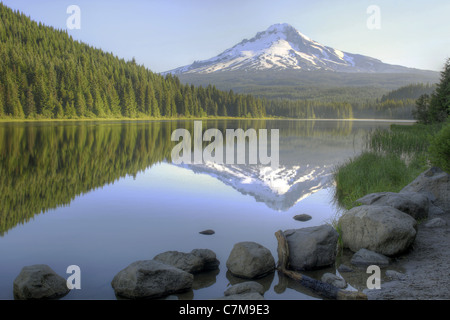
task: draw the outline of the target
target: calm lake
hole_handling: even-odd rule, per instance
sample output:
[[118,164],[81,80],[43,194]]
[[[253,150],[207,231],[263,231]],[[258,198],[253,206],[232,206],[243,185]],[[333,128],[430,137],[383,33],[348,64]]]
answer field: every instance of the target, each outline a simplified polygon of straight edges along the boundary
[[[308,227],[328,223],[340,211],[333,201],[332,170],[336,165],[361,152],[365,136],[376,128],[388,128],[392,122],[374,121],[209,120],[203,122],[203,129],[216,128],[223,132],[227,129],[280,129],[280,167],[276,169],[254,165],[172,164],[171,151],[177,143],[171,141],[171,133],[178,128],[188,128],[192,133],[193,121],[0,123],[0,299],[13,299],[13,281],[24,265],[47,264],[60,275],[67,278],[66,270],[69,265],[78,265],[81,269],[81,290],[73,290],[62,299],[116,299],[110,282],[117,273],[134,261],[150,259],[161,252],[173,250],[188,252],[197,248],[213,249],[220,262],[220,271],[197,275],[192,292],[177,295],[181,299],[209,299],[222,296],[228,285],[245,281],[227,274],[226,261],[235,243],[242,241],[253,241],[269,248],[277,261],[277,243],[274,233],[278,230]],[[276,273],[258,281],[266,287],[265,299],[313,299],[317,298]],[[303,213],[311,215],[312,219],[306,222],[295,221],[292,216]],[[203,235],[198,232],[213,228],[215,235]]]

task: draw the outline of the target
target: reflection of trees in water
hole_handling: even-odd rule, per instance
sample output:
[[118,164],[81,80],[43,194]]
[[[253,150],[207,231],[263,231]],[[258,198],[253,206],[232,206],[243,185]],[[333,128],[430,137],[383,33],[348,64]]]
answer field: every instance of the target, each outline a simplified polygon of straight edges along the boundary
[[[171,150],[176,143],[169,140],[174,129],[185,128],[193,133],[193,121],[159,121],[154,122],[87,123],[4,124],[0,125],[0,235],[20,223],[26,222],[36,214],[67,204],[76,196],[90,191],[127,175],[135,175],[153,164],[170,159]],[[352,130],[352,122],[331,122],[325,125],[315,121],[298,122],[294,121],[234,120],[203,120],[203,130],[210,128],[217,128],[223,131],[227,128],[280,129],[280,140],[285,137],[324,136],[347,136]]]
[[27,221],[36,214],[67,204],[78,195],[112,182],[126,175],[135,175],[149,166],[170,157],[171,144],[165,143],[176,123],[153,123],[145,125],[125,124],[121,125],[107,124],[98,125],[92,124],[70,125],[6,125],[0,127],[0,230],[2,234],[19,223]]

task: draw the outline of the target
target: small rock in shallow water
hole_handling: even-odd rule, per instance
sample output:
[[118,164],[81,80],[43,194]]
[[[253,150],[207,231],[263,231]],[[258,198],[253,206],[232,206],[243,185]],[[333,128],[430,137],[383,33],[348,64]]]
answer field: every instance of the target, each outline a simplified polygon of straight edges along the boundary
[[258,293],[254,292],[252,292],[248,293],[238,294],[226,296],[220,298],[214,299],[217,300],[265,300],[263,296]]
[[39,264],[41,265],[33,265],[24,267],[13,283],[14,299],[23,300],[52,299],[57,299],[63,297],[70,291],[67,286],[66,279],[57,274],[47,265]]
[[338,267],[337,271],[338,270],[341,273],[351,272],[355,271],[353,269],[346,265],[342,264]]
[[193,275],[182,270],[155,260],[144,260],[135,262],[119,272],[113,279],[111,283],[117,297],[130,299],[159,298],[170,295],[174,293],[181,292],[191,289],[194,279]]
[[231,274],[240,278],[253,279],[259,278],[267,275],[275,271],[275,261],[270,250],[259,244],[254,242],[240,242],[235,244],[226,263],[226,265]]
[[322,282],[330,284],[338,288],[343,289],[347,287],[347,284],[345,280],[341,278],[334,274],[330,273],[326,273],[322,276],[321,280]]
[[211,235],[215,234],[215,231],[210,229],[209,229],[207,230],[206,230],[199,232],[200,234],[207,235]]
[[265,294],[264,293],[264,288],[260,283],[252,281],[247,281],[249,282],[244,282],[236,284],[228,288],[224,293],[225,296],[230,296],[239,294],[252,293],[257,293],[261,295]]
[[311,220],[313,218],[310,215],[306,214],[298,214],[300,215],[296,215],[293,217],[295,220],[303,222]]

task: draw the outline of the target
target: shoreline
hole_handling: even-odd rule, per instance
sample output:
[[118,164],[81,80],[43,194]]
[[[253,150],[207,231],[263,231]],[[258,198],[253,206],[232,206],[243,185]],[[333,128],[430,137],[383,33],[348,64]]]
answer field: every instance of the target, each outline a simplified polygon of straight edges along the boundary
[[437,217],[445,220],[448,225],[437,228],[430,228],[425,226],[425,221],[419,224],[416,238],[412,248],[405,254],[401,256],[390,266],[386,269],[403,269],[404,279],[393,279],[382,282],[380,290],[371,290],[367,289],[364,291],[370,300],[433,300],[450,299],[450,279],[449,275],[450,253],[448,249],[450,246],[450,211],[443,214],[428,217],[431,219]]
[[405,123],[410,123],[412,124],[417,122],[416,120],[400,119],[370,119],[348,118],[339,119],[297,118],[256,118],[234,117],[219,117],[193,118],[181,117],[179,118],[91,118],[69,119],[0,119],[0,123],[27,123],[50,122],[48,123],[57,122],[122,122],[126,121],[137,122],[170,121],[195,121],[199,120],[204,121],[231,120],[256,120],[261,121],[263,120],[272,121],[276,120],[281,121],[334,121],[375,122]]

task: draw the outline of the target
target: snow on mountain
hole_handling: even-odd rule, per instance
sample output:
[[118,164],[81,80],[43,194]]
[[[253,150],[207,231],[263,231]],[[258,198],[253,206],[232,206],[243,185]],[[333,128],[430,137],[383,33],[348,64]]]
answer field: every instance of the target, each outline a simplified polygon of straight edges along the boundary
[[177,166],[185,168],[199,174],[207,174],[234,188],[236,190],[243,194],[252,196],[256,201],[265,203],[269,207],[278,211],[286,211],[300,201],[312,194],[320,190],[331,186],[331,166],[312,166],[308,165],[302,166],[284,166],[277,169],[263,166],[229,165],[218,164],[210,162],[203,164],[182,164]]
[[287,23],[271,25],[267,30],[257,33],[251,40],[246,39],[215,57],[207,60],[197,61],[190,65],[165,72],[175,74],[194,73],[205,74],[223,71],[235,71],[242,70],[249,71],[272,70],[302,70],[307,71],[318,70],[348,72],[405,72],[410,68],[385,64],[376,59],[361,55],[344,52],[321,44],[304,35]]

